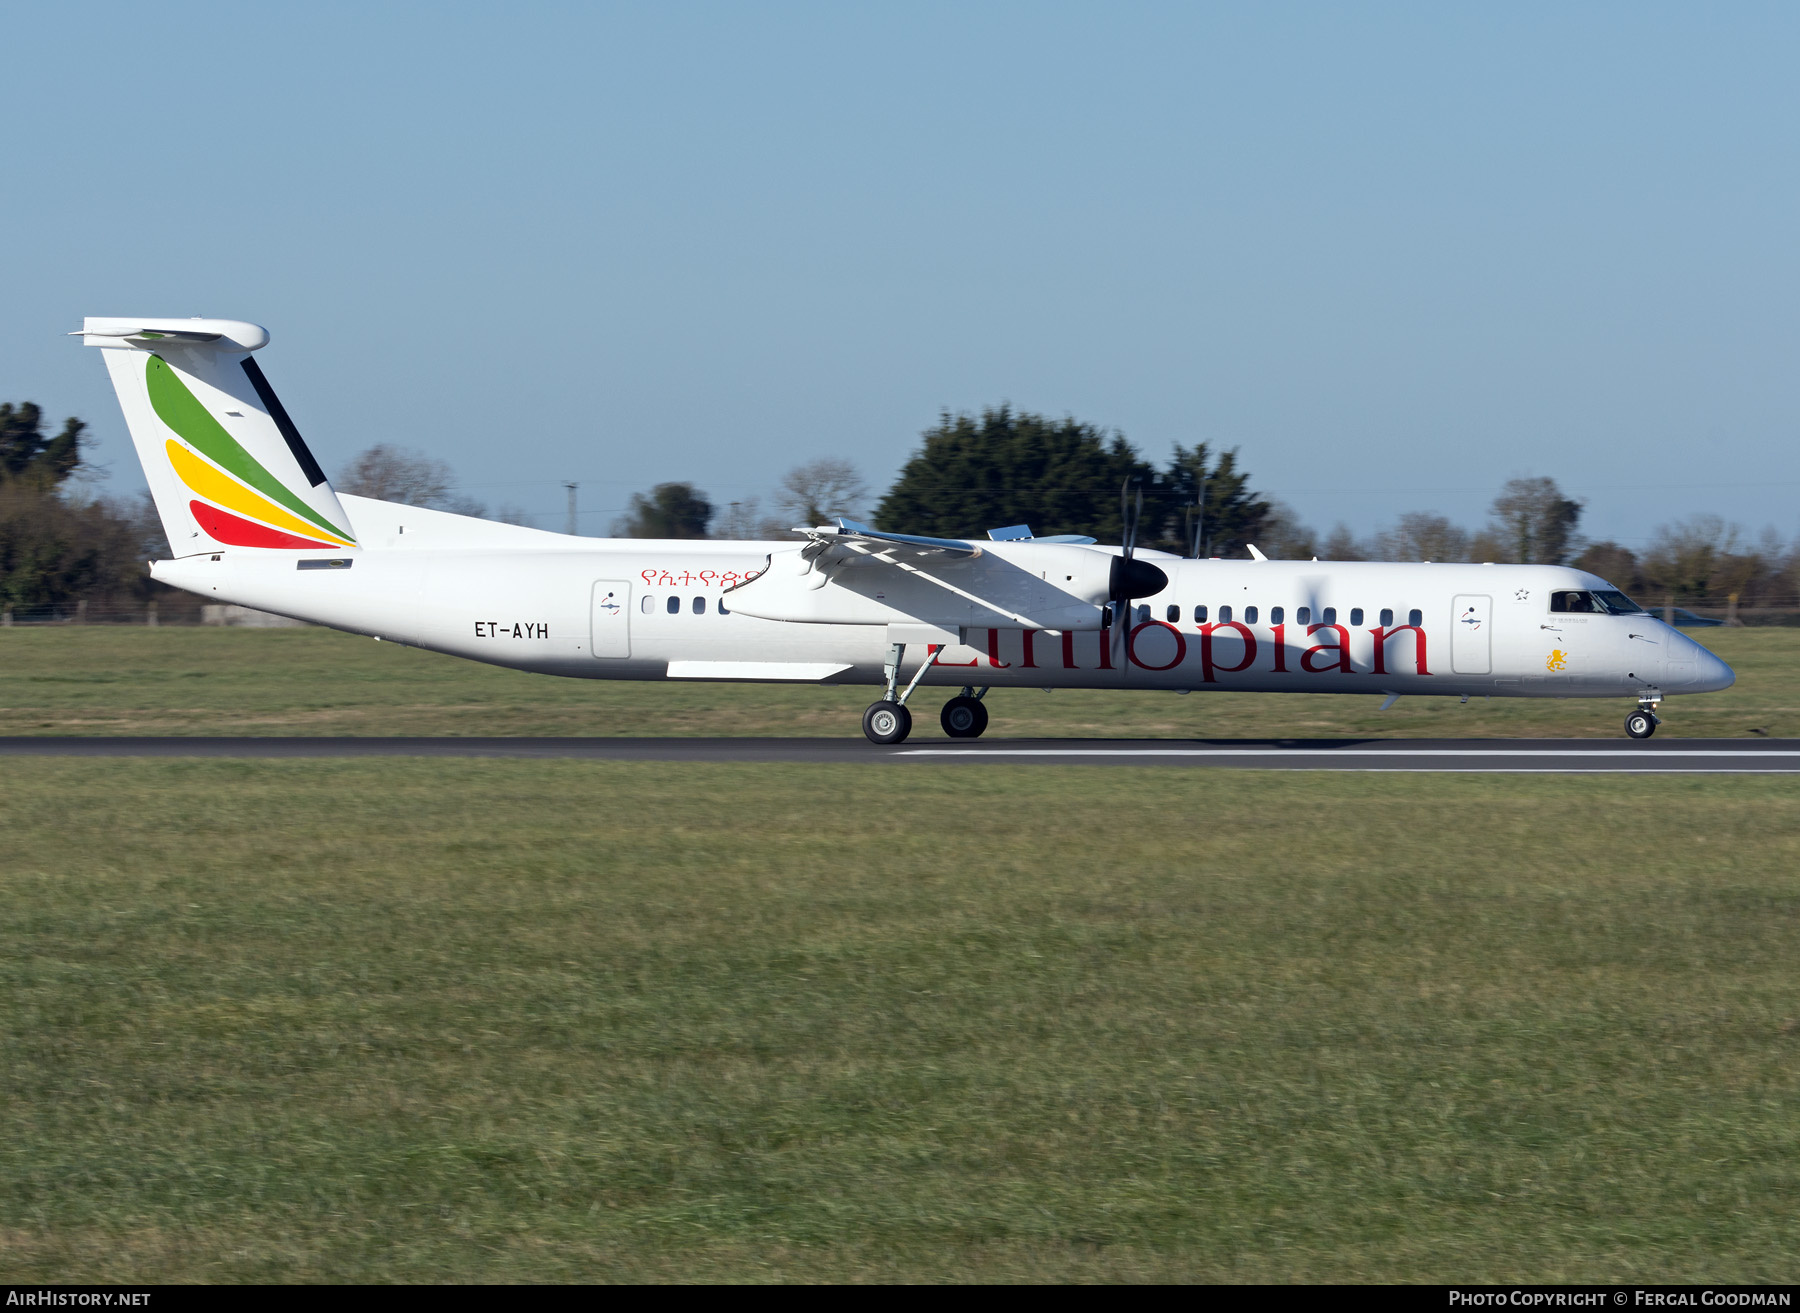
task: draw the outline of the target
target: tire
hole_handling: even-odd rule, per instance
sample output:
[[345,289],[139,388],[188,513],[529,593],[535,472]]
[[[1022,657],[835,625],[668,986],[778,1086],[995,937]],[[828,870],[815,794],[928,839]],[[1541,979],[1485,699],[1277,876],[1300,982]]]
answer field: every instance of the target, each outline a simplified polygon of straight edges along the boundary
[[1631,713],[1627,716],[1625,723],[1626,732],[1630,738],[1641,740],[1650,738],[1654,734],[1657,721],[1648,711],[1639,710]]
[[912,727],[912,715],[904,705],[883,700],[873,704],[865,711],[863,719],[863,731],[870,741],[879,745],[888,745],[903,742],[908,736]]
[[949,700],[940,711],[940,722],[944,732],[948,737],[956,739],[975,739],[985,731],[989,719],[984,703],[972,697],[959,695]]

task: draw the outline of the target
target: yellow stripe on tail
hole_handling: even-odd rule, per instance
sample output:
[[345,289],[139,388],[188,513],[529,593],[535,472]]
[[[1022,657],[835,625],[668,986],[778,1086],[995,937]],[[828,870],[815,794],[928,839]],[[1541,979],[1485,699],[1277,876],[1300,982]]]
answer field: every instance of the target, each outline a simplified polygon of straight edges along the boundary
[[204,461],[174,440],[167,440],[165,446],[171,465],[184,484],[195,493],[237,513],[256,517],[266,523],[308,538],[323,539],[345,546],[354,544],[324,532],[314,524],[306,522],[229,477]]

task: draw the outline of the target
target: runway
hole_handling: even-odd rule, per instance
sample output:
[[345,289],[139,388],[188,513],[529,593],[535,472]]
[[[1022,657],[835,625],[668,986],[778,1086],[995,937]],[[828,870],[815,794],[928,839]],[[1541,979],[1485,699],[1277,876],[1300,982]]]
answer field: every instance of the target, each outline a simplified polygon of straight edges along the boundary
[[985,740],[963,743],[934,738],[881,748],[860,739],[437,737],[20,737],[0,738],[0,757],[311,759],[401,757],[547,759],[713,763],[797,763],[841,766],[874,765],[1064,765],[1332,771],[1606,774],[1800,774],[1800,739],[1631,741],[1627,740]]

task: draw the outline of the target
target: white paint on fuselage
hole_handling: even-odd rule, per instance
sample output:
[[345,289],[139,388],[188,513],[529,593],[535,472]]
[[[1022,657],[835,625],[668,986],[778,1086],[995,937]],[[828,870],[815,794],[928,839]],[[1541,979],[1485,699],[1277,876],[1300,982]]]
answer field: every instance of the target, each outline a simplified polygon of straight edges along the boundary
[[[1055,632],[970,628],[922,681],[927,684],[1451,695],[1595,697],[1712,691],[1732,683],[1731,669],[1690,638],[1649,615],[1556,614],[1548,610],[1553,590],[1611,588],[1605,581],[1571,568],[1540,566],[1189,560],[1149,554],[1170,578],[1163,594],[1135,600],[1129,658],[1108,631]],[[298,570],[297,561],[326,555],[237,548],[153,564],[155,578],[207,597],[506,667],[581,678],[661,680],[675,661],[685,675],[709,661],[734,670],[779,665],[839,670],[827,683],[880,684],[889,642],[887,626],[804,623],[758,618],[732,611],[730,589],[796,542],[609,540],[575,537],[345,496],[363,549],[342,554],[350,568]],[[1458,597],[1487,598],[1488,670],[1460,672],[1451,666]],[[595,583],[623,584],[629,656],[594,655]],[[1331,607],[1348,643],[1346,672],[1330,646],[1337,633],[1300,625],[1299,609],[1309,608],[1313,627]],[[1400,628],[1387,640],[1377,663],[1377,632]],[[926,654],[909,647],[905,674]],[[1422,636],[1403,629],[1417,609]],[[1208,621],[1195,622],[1195,606],[1206,606]]]

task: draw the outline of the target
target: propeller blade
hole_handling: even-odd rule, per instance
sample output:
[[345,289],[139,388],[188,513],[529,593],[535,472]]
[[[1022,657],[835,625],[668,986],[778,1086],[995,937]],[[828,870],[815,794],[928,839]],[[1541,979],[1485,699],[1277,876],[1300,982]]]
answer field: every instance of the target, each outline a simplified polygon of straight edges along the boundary
[[1123,556],[1128,562],[1134,556],[1136,539],[1141,521],[1143,502],[1142,487],[1138,487],[1134,504],[1131,495],[1132,479],[1128,477],[1121,486],[1121,515],[1123,528],[1122,543]]
[[1122,668],[1126,658],[1130,631],[1134,621],[1132,602],[1134,598],[1154,595],[1164,590],[1170,582],[1165,572],[1150,562],[1134,560],[1136,541],[1141,524],[1144,499],[1141,484],[1133,496],[1132,479],[1128,477],[1121,487],[1121,512],[1123,529],[1121,554],[1112,561],[1109,580],[1109,594],[1111,617],[1109,641],[1113,646],[1116,668]]
[[1320,603],[1320,588],[1327,580],[1321,576],[1311,576],[1300,579],[1305,598],[1305,610],[1307,614],[1307,625],[1302,625],[1299,630],[1299,634],[1303,639],[1308,625],[1323,623],[1322,609]]

